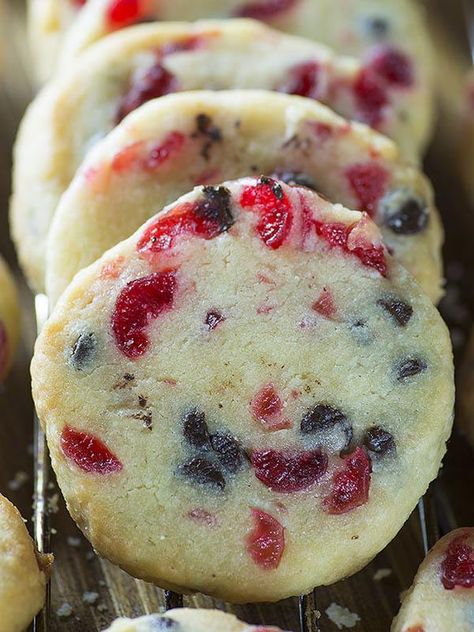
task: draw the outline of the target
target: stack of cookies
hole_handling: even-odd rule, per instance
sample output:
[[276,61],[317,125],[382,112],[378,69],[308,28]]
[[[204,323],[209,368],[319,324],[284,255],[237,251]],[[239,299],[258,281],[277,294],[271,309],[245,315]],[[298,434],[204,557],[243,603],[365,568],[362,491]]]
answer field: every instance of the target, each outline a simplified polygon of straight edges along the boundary
[[[430,183],[418,168],[432,129],[432,76],[430,44],[416,0],[170,0],[30,0],[30,29],[39,80],[49,80],[28,110],[20,130],[16,150],[11,225],[20,260],[32,288],[48,295],[52,313],[37,342],[32,367],[34,399],[49,445],[53,467],[70,513],[98,553],[135,576],[180,593],[198,591],[232,602],[274,601],[332,583],[360,570],[393,539],[439,470],[451,429],[454,393],[450,337],[435,306],[443,293],[442,228]],[[216,613],[183,610],[161,617],[116,622],[110,630],[264,631]],[[410,629],[423,629],[422,610]]]

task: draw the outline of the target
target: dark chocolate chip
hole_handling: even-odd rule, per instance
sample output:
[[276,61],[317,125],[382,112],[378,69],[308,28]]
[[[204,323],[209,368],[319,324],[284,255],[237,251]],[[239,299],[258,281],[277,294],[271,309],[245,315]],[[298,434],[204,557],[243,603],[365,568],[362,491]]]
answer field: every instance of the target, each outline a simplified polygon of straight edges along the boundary
[[71,364],[76,370],[81,371],[85,369],[91,365],[95,358],[97,350],[97,339],[94,333],[83,333],[78,337],[73,346],[70,358]]
[[426,202],[420,198],[413,196],[406,190],[390,192],[382,201],[382,205],[385,223],[394,233],[402,235],[410,235],[420,233],[427,227],[429,219],[429,214]]
[[407,325],[413,314],[413,309],[411,306],[394,296],[387,296],[377,301],[377,304],[381,306],[396,322],[399,326],[403,327]]
[[225,320],[225,317],[219,311],[215,310],[211,310],[206,313],[205,323],[210,332],[211,331],[214,330],[219,324]]
[[423,371],[427,369],[427,364],[422,360],[418,358],[407,358],[399,363],[396,368],[397,372],[397,380],[402,381]]
[[383,456],[388,453],[392,453],[396,451],[395,441],[393,435],[379,426],[375,426],[369,429],[368,429],[365,435],[363,443],[368,450],[379,456]]
[[219,233],[227,231],[235,222],[231,209],[231,201],[232,199],[230,191],[225,187],[218,187],[206,186],[202,188],[204,199],[200,201],[195,210],[196,215],[197,215],[205,220],[217,224]]
[[318,404],[307,412],[303,417],[301,421],[300,427],[302,434],[314,434],[332,430],[336,425],[340,425],[345,435],[345,445],[342,447],[347,447],[350,443],[352,439],[353,433],[352,425],[344,414],[338,409],[326,404]]
[[190,479],[197,484],[207,485],[216,487],[222,490],[225,488],[226,482],[224,477],[219,467],[206,459],[199,457],[195,457],[179,466],[178,470],[180,474]]
[[273,176],[281,180],[287,184],[291,186],[303,186],[316,191],[318,190],[318,186],[312,177],[302,172],[281,171],[277,171]]
[[222,132],[218,127],[214,126],[211,117],[206,114],[202,113],[197,116],[196,119],[197,128],[199,133],[204,135],[214,142],[218,142],[222,140]]
[[182,629],[180,623],[168,617],[159,615],[152,615],[149,619],[149,626],[150,632],[178,632]]
[[364,21],[364,30],[371,36],[377,39],[384,38],[388,34],[390,26],[386,18],[379,16],[368,16]]
[[185,438],[189,444],[196,448],[204,448],[209,446],[209,434],[204,412],[202,412],[197,409],[193,409],[187,413],[184,417],[183,433]]
[[218,433],[211,435],[210,439],[212,448],[217,455],[220,463],[224,468],[230,472],[235,473],[242,467],[244,459],[244,453],[238,441],[231,435],[224,433]]

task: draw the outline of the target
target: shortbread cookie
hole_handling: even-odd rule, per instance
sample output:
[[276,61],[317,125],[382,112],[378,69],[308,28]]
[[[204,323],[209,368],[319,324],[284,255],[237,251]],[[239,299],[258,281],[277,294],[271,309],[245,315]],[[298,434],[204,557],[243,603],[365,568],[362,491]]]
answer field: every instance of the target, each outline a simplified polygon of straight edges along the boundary
[[[88,0],[68,33],[63,51],[61,67],[69,71],[71,60],[92,43],[110,32],[144,20],[157,19],[162,21],[179,20],[195,20],[204,18],[249,17],[264,21],[278,29],[325,43],[341,52],[357,56],[377,69],[377,73],[369,72],[361,78],[359,89],[372,109],[384,101],[384,90],[376,76],[384,76],[390,84],[398,86],[401,92],[413,92],[417,107],[406,107],[405,116],[413,121],[414,147],[422,149],[430,133],[432,118],[432,99],[431,90],[432,52],[422,10],[413,0],[205,0],[191,2],[187,0]],[[46,5],[52,1],[59,12],[58,5],[77,4],[77,0],[46,0]],[[35,31],[35,36],[41,42],[41,35]]]
[[378,231],[367,215],[330,204],[309,189],[265,177],[200,188],[177,201],[75,278],[60,300],[38,341],[32,367],[34,399],[47,435],[52,462],[71,513],[98,552],[136,576],[169,588],[207,593],[231,601],[272,601],[307,591],[315,585],[332,583],[364,566],[395,535],[438,470],[452,422],[453,372],[448,332],[436,309],[407,273],[386,251]]
[[411,588],[403,599],[401,609],[392,626],[391,632],[472,632],[474,625],[474,528],[463,528],[454,531],[442,538],[429,553],[421,565]]
[[281,632],[280,628],[264,625],[250,625],[240,621],[233,615],[215,610],[191,609],[182,608],[169,611],[162,615],[154,614],[134,619],[119,618],[109,627],[107,632],[226,632]]
[[46,585],[50,566],[52,561],[51,556],[41,555],[37,553],[20,514],[16,508],[4,497],[0,495],[0,629],[4,632],[23,632],[43,605],[45,600]]
[[10,368],[19,338],[20,320],[19,306],[17,293],[13,278],[4,260],[0,256],[0,382],[5,378],[9,368]]
[[149,100],[171,92],[200,89],[261,88],[316,98],[348,118],[365,122],[394,138],[406,153],[412,153],[410,147],[414,138],[413,119],[404,117],[406,110],[417,112],[419,108],[413,98],[416,93],[388,86],[384,88],[386,99],[374,103],[372,92],[359,90],[371,70],[352,59],[338,57],[324,47],[302,39],[280,34],[257,22],[244,20],[198,23],[196,24],[157,24],[127,29],[102,41],[43,92],[30,108],[22,125],[17,144],[12,221],[13,231],[22,262],[33,285],[42,288],[40,280],[44,273],[42,263],[45,235],[58,202],[88,150],[130,112]]
[[[170,95],[146,104],[128,117],[103,141],[94,147],[59,205],[50,233],[47,249],[47,292],[54,302],[77,271],[94,261],[108,248],[128,236],[159,209],[197,184],[214,183],[251,174],[277,175],[288,182],[296,182],[313,188],[333,201],[368,212],[381,227],[388,246],[415,276],[433,300],[439,298],[441,289],[440,248],[442,233],[429,184],[418,171],[403,164],[393,143],[364,126],[347,122],[316,102],[298,97],[266,92],[233,91],[214,93],[207,92]],[[23,231],[29,230],[25,222]]]

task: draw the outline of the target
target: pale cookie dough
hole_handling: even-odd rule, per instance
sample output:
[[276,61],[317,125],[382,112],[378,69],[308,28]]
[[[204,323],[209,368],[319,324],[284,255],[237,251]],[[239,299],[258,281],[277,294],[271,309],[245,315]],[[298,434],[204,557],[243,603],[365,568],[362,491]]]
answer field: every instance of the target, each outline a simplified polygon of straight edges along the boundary
[[69,184],[87,151],[129,113],[147,101],[172,92],[201,89],[261,88],[316,98],[347,118],[366,122],[399,142],[405,152],[415,136],[412,118],[406,118],[405,111],[417,111],[416,91],[404,90],[381,79],[382,100],[374,101],[372,92],[365,89],[366,78],[376,74],[373,64],[363,65],[354,59],[338,57],[327,48],[312,42],[279,33],[258,22],[247,20],[229,20],[191,24],[181,23],[148,25],[126,29],[100,42],[48,87],[30,107],[21,127],[16,149],[12,222],[13,232],[22,263],[32,284],[42,290],[41,279],[44,275],[43,256],[45,236],[61,195]]
[[[310,186],[333,201],[369,212],[380,226],[387,244],[399,259],[414,275],[433,300],[440,298],[442,282],[440,250],[442,233],[430,185],[419,171],[402,163],[395,144],[361,124],[349,123],[315,101],[299,97],[267,92],[243,91],[199,92],[170,95],[146,104],[128,117],[91,151],[61,201],[51,228],[47,249],[47,292],[54,303],[77,271],[94,261],[108,248],[127,237],[158,210],[197,184],[214,183],[251,174],[279,175],[282,179]],[[25,234],[29,226],[25,223],[23,229]]]
[[0,256],[0,383],[5,378],[12,363],[14,354],[16,350],[19,338],[20,328],[20,311],[17,292],[13,278],[4,260]]
[[41,555],[37,553],[20,514],[16,508],[4,497],[0,495],[0,632],[23,632],[44,604],[47,580],[52,560],[51,556]]
[[[413,131],[412,148],[415,154],[421,154],[431,132],[433,114],[432,91],[432,50],[422,9],[412,0],[258,0],[254,2],[245,0],[209,0],[190,2],[186,0],[89,0],[75,20],[66,38],[60,65],[68,73],[71,60],[92,43],[110,32],[144,20],[157,19],[163,21],[231,17],[247,17],[260,19],[281,30],[325,43],[343,53],[357,56],[372,68],[377,67],[377,75],[383,75],[392,86],[397,86],[401,93],[413,93],[413,107],[407,106],[404,113]],[[360,91],[365,93],[369,109],[382,107],[384,99],[384,88],[371,70],[361,80]],[[67,11],[66,6],[77,0],[45,0],[46,4],[52,1],[58,11]],[[37,40],[42,41],[41,33],[35,33]]]
[[264,625],[250,625],[240,621],[233,615],[215,610],[191,609],[182,608],[169,611],[162,615],[154,614],[134,619],[117,619],[105,632],[282,632],[280,628]]
[[449,335],[435,307],[409,275],[386,251],[378,230],[368,216],[328,202],[309,189],[268,178],[249,178],[215,187],[203,186],[177,201],[78,275],[64,293],[38,340],[32,367],[34,400],[47,436],[54,468],[71,513],[98,552],[132,574],[167,588],[204,592],[232,602],[273,601],[309,591],[315,585],[330,584],[360,569],[394,537],[438,471],[452,423],[453,373]]
[[474,625],[474,528],[462,528],[451,532],[440,540],[429,553],[421,565],[412,586],[402,601],[402,607],[391,628],[392,632],[472,632]]

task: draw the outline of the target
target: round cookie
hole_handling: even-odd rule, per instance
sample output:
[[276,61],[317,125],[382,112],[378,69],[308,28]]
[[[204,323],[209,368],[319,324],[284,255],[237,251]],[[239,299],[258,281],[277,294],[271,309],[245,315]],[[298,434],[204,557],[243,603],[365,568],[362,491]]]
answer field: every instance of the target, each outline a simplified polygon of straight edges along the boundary
[[294,96],[250,91],[197,92],[169,95],[146,104],[129,116],[90,152],[59,205],[49,235],[47,246],[47,291],[53,303],[77,272],[100,256],[105,250],[128,236],[159,209],[197,184],[214,183],[251,174],[277,175],[287,181],[296,181],[316,189],[332,201],[369,212],[381,227],[387,244],[397,257],[414,275],[433,300],[440,297],[442,279],[440,252],[442,233],[429,184],[417,170],[402,163],[395,144],[364,126],[342,119],[315,101]]
[[182,608],[168,611],[162,615],[154,614],[134,619],[120,618],[113,622],[106,632],[224,632],[282,632],[280,628],[263,625],[250,625],[240,621],[233,615],[216,610],[193,609]]
[[77,275],[59,301],[38,340],[32,365],[34,400],[47,437],[54,468],[71,513],[96,550],[128,572],[166,588],[207,593],[229,601],[272,601],[309,591],[314,585],[330,584],[360,569],[393,538],[438,470],[452,422],[453,374],[449,335],[436,309],[405,270],[386,252],[377,229],[368,216],[328,202],[309,189],[264,177],[196,189],[157,215],[134,235]]
[[462,528],[451,532],[440,540],[429,553],[421,565],[412,586],[403,599],[401,609],[394,621],[391,630],[393,632],[472,632],[474,622],[474,528]]
[[[371,93],[359,91],[372,69],[352,59],[337,57],[329,50],[315,43],[278,33],[258,22],[246,20],[229,20],[191,24],[156,24],[126,29],[100,42],[46,89],[30,107],[21,127],[15,154],[14,195],[12,205],[12,229],[22,263],[32,284],[43,290],[45,237],[61,194],[69,184],[88,150],[130,112],[151,99],[172,92],[200,89],[260,88],[314,97],[348,118],[368,123],[396,140],[406,153],[414,154],[410,147],[415,136],[411,120],[405,117],[405,110],[417,111],[416,92],[387,85],[382,77],[384,100],[374,104]],[[38,152],[43,156],[41,162],[36,159]]]
[[[60,58],[62,68],[69,70],[71,59],[91,44],[110,32],[144,20],[157,19],[161,21],[193,20],[208,18],[245,17],[260,19],[281,30],[322,42],[346,54],[354,55],[365,61],[373,60],[383,74],[404,91],[412,89],[415,93],[416,107],[406,109],[405,116],[412,120],[414,138],[413,145],[421,152],[429,137],[432,125],[432,51],[422,9],[412,0],[291,0],[203,0],[191,3],[187,0],[88,0],[70,29]],[[360,90],[369,95],[373,106],[383,100],[383,95],[370,74],[363,78]],[[69,5],[77,0],[47,0],[57,5]],[[39,34],[34,35],[41,42]]]
[[52,557],[47,555],[40,555],[36,550],[18,510],[4,497],[0,494],[0,611],[1,629],[7,632],[23,632],[44,604],[47,583]]
[[13,278],[4,260],[0,256],[0,383],[4,379],[11,365],[18,342],[20,325],[20,313],[17,293]]

